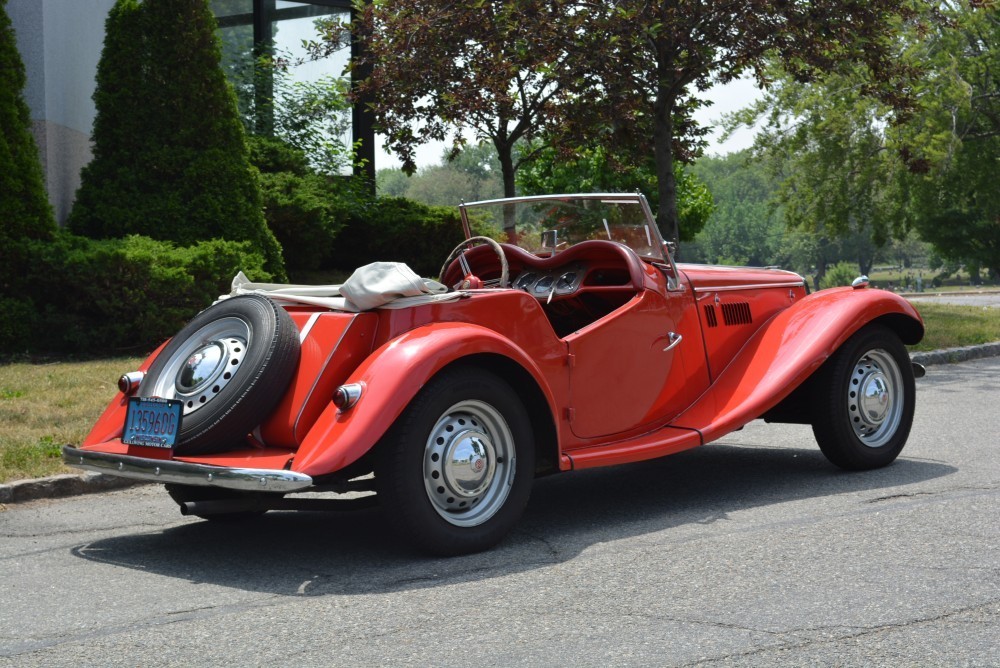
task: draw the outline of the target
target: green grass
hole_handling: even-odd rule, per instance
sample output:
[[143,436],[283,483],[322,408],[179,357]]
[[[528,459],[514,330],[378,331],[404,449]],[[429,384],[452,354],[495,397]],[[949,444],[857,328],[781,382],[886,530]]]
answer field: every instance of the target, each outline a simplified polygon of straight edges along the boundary
[[938,304],[922,302],[915,305],[924,319],[926,330],[924,339],[918,344],[910,347],[910,351],[926,351],[996,342],[1000,340],[1000,308]]
[[[93,361],[65,361],[40,364],[24,363],[0,364],[0,482],[45,476],[70,471],[62,465],[60,448],[64,444],[79,444],[116,392],[116,381],[122,373],[136,369],[141,361],[137,358],[113,358]],[[988,308],[922,303],[917,306],[925,320],[927,333],[924,340],[910,350],[922,351],[1000,341],[1000,308]]]
[[94,361],[68,361],[41,363],[16,363],[0,365],[0,482],[45,476],[69,471],[61,464],[61,445],[81,442],[117,390],[117,380],[122,373],[136,369],[142,360],[137,358],[116,358]]

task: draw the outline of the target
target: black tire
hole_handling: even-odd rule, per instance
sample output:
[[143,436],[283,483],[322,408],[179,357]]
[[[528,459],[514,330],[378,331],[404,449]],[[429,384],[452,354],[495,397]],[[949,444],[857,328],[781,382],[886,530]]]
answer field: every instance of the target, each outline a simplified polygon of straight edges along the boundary
[[872,324],[865,327],[848,339],[821,368],[813,386],[813,432],[822,451],[831,463],[848,470],[865,470],[885,466],[895,460],[904,446],[911,428],[915,404],[915,387],[913,370],[908,353],[897,335],[887,327]]
[[175,452],[188,455],[221,452],[244,447],[246,437],[277,405],[294,375],[299,357],[298,331],[287,312],[271,300],[259,295],[246,295],[225,300],[208,308],[193,319],[174,337],[151,365],[138,390],[139,395],[184,400],[184,411]]
[[494,546],[512,529],[527,504],[533,480],[535,455],[532,425],[518,396],[506,382],[489,372],[470,367],[443,371],[422,389],[380,444],[376,466],[377,492],[388,523],[400,538],[425,552],[447,556],[477,552]]

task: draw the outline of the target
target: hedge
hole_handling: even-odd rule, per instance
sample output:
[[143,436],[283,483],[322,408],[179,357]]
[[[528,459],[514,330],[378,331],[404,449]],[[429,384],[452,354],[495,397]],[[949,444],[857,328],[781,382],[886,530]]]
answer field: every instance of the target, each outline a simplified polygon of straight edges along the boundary
[[32,269],[26,279],[26,293],[0,299],[0,352],[8,355],[26,353],[118,354],[147,352],[180,329],[187,321],[230,289],[231,279],[240,269],[255,280],[269,281],[274,277],[263,269],[266,260],[246,242],[208,240],[188,248],[136,235],[114,240],[94,240],[62,233],[53,242],[32,244],[25,250],[32,254]]

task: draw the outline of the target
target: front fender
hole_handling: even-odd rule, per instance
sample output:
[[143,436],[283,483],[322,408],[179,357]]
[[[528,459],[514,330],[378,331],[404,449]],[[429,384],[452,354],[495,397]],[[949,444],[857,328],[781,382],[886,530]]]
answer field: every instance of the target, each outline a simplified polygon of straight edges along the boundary
[[353,373],[346,383],[364,383],[365,389],[356,406],[341,412],[331,403],[326,407],[301,444],[291,466],[292,470],[315,477],[334,472],[356,461],[375,445],[419,391],[435,374],[449,364],[474,355],[499,355],[514,361],[533,376],[554,414],[556,404],[551,389],[537,364],[520,348],[505,337],[490,329],[466,323],[436,323],[411,330],[381,346]]
[[688,409],[674,420],[672,426],[699,430],[705,443],[715,440],[757,418],[776,405],[815,372],[850,336],[869,323],[879,321],[894,329],[905,343],[914,344],[923,337],[923,323],[918,313],[909,302],[890,292],[870,289],[835,288],[815,293],[777,314],[759,329],[721,374],[713,386]]

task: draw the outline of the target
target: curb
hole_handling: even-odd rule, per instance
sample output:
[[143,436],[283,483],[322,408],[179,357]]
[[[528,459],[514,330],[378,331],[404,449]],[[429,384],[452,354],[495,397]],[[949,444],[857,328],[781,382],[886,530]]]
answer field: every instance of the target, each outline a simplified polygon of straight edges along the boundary
[[88,472],[81,474],[64,474],[38,479],[19,480],[0,485],[0,505],[49,498],[56,498],[101,492],[147,483],[102,473]]
[[911,354],[911,361],[923,365],[931,365],[963,362],[983,358],[1000,356],[1000,341],[994,343],[938,350]]
[[[31,480],[20,480],[0,485],[0,504],[9,504],[41,499],[66,497],[125,488],[141,484],[153,484],[143,481],[133,480],[96,472],[87,472],[81,475],[65,474]],[[955,363],[990,357],[1000,357],[1000,342],[986,344],[910,354],[912,362],[924,365],[931,365]]]

